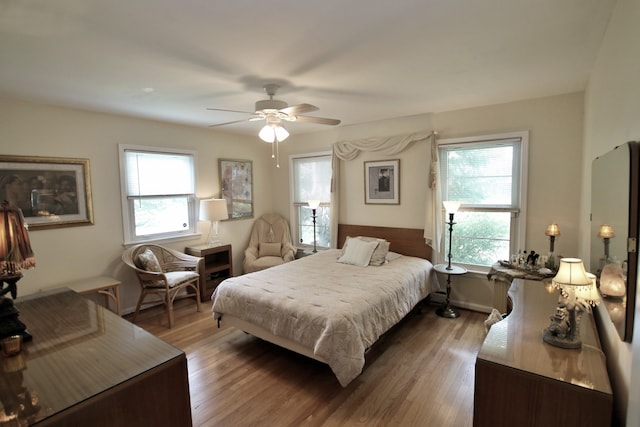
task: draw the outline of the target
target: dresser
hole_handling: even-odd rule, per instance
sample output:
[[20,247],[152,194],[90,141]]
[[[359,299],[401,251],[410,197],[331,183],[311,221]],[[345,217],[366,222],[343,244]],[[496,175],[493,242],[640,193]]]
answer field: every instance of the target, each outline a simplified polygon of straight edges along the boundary
[[475,371],[474,415],[473,426],[587,426],[602,427],[611,425],[613,397],[606,367],[606,358],[601,348],[592,314],[583,314],[581,329],[583,345],[581,349],[563,349],[544,343],[542,339],[543,330],[548,327],[558,299],[557,291],[548,290],[543,281],[514,279],[508,293],[514,305],[511,313],[503,320],[492,326],[477,356]]
[[68,289],[61,289],[17,298],[15,305],[20,312],[20,317],[33,337],[33,341],[24,344],[22,353],[12,357],[1,357],[0,383],[2,391],[0,402],[0,417],[9,418],[15,416],[17,407],[24,406],[20,413],[20,425],[65,426],[192,426],[186,357],[184,353],[90,300]]

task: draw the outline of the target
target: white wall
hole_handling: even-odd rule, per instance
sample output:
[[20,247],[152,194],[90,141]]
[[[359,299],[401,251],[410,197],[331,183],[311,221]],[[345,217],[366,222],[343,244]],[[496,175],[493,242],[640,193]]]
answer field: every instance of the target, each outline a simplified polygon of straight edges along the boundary
[[[292,136],[281,145],[281,168],[276,168],[270,156],[270,146],[252,138],[174,124],[41,105],[0,98],[2,154],[90,158],[95,225],[47,230],[33,230],[31,236],[37,260],[37,269],[26,272],[20,283],[20,295],[73,280],[100,274],[111,275],[123,280],[124,310],[132,308],[138,293],[135,277],[119,262],[122,248],[122,229],[117,148],[118,143],[190,148],[198,152],[197,194],[201,197],[217,196],[219,187],[217,165],[218,158],[240,158],[254,161],[254,199],[256,216],[273,210],[289,217],[288,154],[329,150],[334,141],[389,136],[437,129],[442,138],[470,136],[522,130],[530,130],[528,208],[526,244],[522,249],[544,251],[549,246],[544,231],[549,222],[559,222],[562,233],[556,244],[559,253],[569,256],[577,253],[579,204],[576,190],[579,186],[581,149],[583,97],[581,93],[570,94],[450,112],[421,115],[358,125],[333,128],[318,133]],[[342,162],[340,221],[344,223],[424,228],[425,206],[430,198],[427,187],[430,157],[429,144],[420,141],[396,157],[401,161],[401,205],[364,205],[364,161],[385,159],[380,154],[366,153],[350,162]],[[452,300],[470,308],[488,310],[493,300],[492,288],[484,276],[469,275],[454,282]],[[253,220],[225,221],[221,225],[222,237],[234,244],[234,273],[241,274],[242,253],[247,241]],[[197,241],[168,244],[178,250]],[[204,234],[201,241],[206,238],[208,223],[199,223]]]
[[[580,251],[582,259],[589,259],[590,237],[590,225],[588,220],[590,201],[591,163],[594,158],[607,152],[616,146],[631,140],[640,140],[640,47],[640,3],[636,0],[618,0],[617,4],[611,19],[586,91],[585,102],[585,134],[584,155],[582,161],[582,194],[580,222]],[[600,321],[601,330],[600,337],[607,349],[609,372],[614,390],[616,421],[621,425],[636,426],[640,424],[640,300],[636,300],[636,307],[633,339],[631,344],[621,341],[609,320]],[[597,309],[602,319],[607,319],[607,312],[601,306]]]
[[[35,104],[7,99],[0,99],[0,154],[11,155],[86,158],[90,160],[91,180],[95,225],[30,231],[30,235],[36,258],[36,268],[25,272],[19,284],[19,295],[28,294],[75,279],[80,279],[101,274],[110,275],[122,280],[123,306],[125,312],[135,306],[139,291],[135,275],[121,263],[120,256],[123,250],[123,240],[117,144],[130,144],[195,149],[198,157],[196,189],[198,197],[219,196],[218,158],[252,159],[254,171],[254,207],[256,216],[272,210],[272,188],[270,184],[273,168],[269,148],[256,138],[238,136],[213,130],[118,116]],[[220,227],[222,238],[233,245],[234,267],[236,274],[241,274],[242,253],[248,242],[253,219],[221,222]],[[205,241],[209,228],[209,222],[198,222],[203,235],[199,240],[174,242],[166,245],[182,251],[186,245]]]
[[[291,138],[281,145],[281,155],[330,150],[332,144],[337,141],[389,136],[432,130],[438,131],[441,138],[472,136],[524,130],[530,130],[529,157],[528,213],[526,228],[526,243],[521,249],[547,252],[550,244],[543,233],[550,222],[558,222],[562,233],[556,242],[556,251],[565,256],[577,256],[583,125],[583,93],[563,95],[442,113],[428,114],[359,125],[341,127],[323,132]],[[339,218],[341,223],[420,228],[424,227],[430,157],[430,148],[427,142],[417,142],[406,151],[393,157],[401,160],[401,204],[397,206],[364,205],[364,161],[385,159],[381,154],[364,153],[351,162],[341,162],[341,194]],[[462,278],[456,278],[452,290],[452,300],[463,306],[488,311],[493,301],[493,288],[483,275],[469,275]],[[276,192],[273,207],[288,218],[289,192]],[[281,167],[276,173],[274,183],[277,188],[288,188],[288,163],[281,161]]]

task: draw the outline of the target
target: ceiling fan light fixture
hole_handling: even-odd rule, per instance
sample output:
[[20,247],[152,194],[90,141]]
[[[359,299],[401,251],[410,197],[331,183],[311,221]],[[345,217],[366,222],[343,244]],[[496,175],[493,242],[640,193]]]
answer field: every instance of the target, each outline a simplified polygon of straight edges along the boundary
[[272,126],[268,124],[267,124],[260,130],[259,135],[260,139],[268,143],[273,143],[275,140],[276,134]]
[[285,128],[278,124],[267,124],[260,130],[259,135],[260,139],[264,141],[269,143],[273,143],[276,139],[281,142],[288,138],[289,134]]
[[279,141],[284,141],[289,136],[289,132],[282,126],[278,126],[274,128],[275,137],[276,136],[278,140]]

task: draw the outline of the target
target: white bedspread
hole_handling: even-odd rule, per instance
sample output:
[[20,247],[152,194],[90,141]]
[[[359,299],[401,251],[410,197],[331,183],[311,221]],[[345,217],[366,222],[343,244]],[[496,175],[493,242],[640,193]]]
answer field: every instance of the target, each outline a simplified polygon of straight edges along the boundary
[[282,265],[261,271],[227,279],[218,286],[212,297],[214,318],[228,314],[261,326],[275,335],[292,340],[312,350],[314,354],[327,361],[342,386],[345,386],[361,373],[365,362],[365,350],[375,342],[380,336],[403,318],[416,304],[427,296],[430,290],[429,282],[432,275],[432,264],[425,259],[403,256],[383,266],[357,267],[336,262],[339,251],[334,249],[325,251]]

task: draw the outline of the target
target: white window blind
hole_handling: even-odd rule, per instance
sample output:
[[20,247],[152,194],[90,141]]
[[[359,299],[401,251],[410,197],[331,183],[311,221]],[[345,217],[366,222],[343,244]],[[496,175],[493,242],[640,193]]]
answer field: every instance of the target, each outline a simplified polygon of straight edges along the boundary
[[129,150],[125,150],[126,172],[126,185],[128,197],[188,194],[194,193],[193,170],[193,156],[184,154],[144,152]]
[[121,184],[123,201],[123,224],[125,243],[131,243],[161,239],[182,238],[196,233],[195,199],[195,152],[189,151],[137,146],[120,145]]
[[297,158],[293,159],[294,179],[294,203],[306,204],[308,200],[319,200],[323,203],[330,203],[331,197],[330,193],[331,173],[331,156],[315,156],[311,157]]
[[488,206],[513,208],[518,206],[519,166],[519,156],[520,140],[504,140],[502,141],[462,144],[441,147],[445,154],[441,159],[443,172],[446,177],[443,200],[456,200],[463,201],[466,207],[479,206]]

